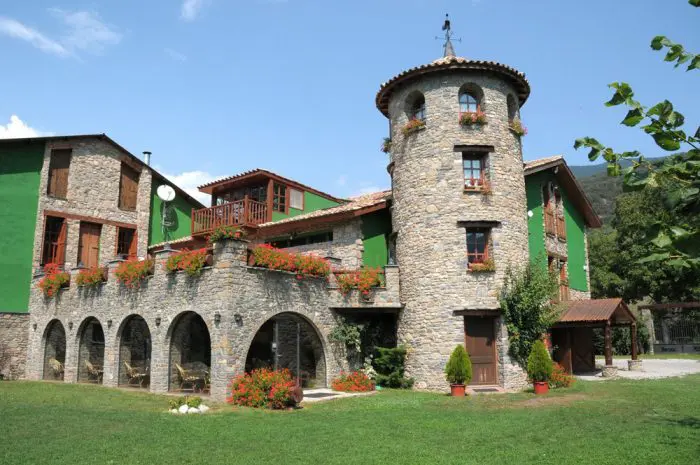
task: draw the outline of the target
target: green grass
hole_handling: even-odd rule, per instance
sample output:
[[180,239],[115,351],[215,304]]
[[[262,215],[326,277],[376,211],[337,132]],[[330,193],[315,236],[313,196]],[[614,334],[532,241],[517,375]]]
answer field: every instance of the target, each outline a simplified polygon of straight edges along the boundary
[[[700,360],[700,354],[691,354],[669,353],[663,353],[659,354],[639,354],[639,359],[679,359]],[[630,359],[630,355],[616,355],[612,357],[615,359]],[[596,360],[604,360],[604,356],[600,355],[596,355]]]
[[700,453],[700,375],[674,379],[635,381],[578,382],[572,389],[554,391],[544,398],[525,393],[459,399],[435,394],[384,390],[373,396],[320,403],[295,411],[276,412],[236,409],[223,405],[206,415],[180,417],[165,413],[168,397],[91,386],[24,382],[0,382],[0,464],[198,464],[414,464],[547,464],[696,463]]

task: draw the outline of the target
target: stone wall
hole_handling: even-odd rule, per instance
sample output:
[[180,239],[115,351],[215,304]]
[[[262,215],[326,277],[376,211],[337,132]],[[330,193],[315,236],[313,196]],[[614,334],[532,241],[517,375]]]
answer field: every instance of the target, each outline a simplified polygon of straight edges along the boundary
[[[46,144],[40,184],[37,223],[35,231],[33,267],[37,269],[41,260],[44,231],[44,210],[56,211],[69,215],[91,218],[97,223],[108,222],[102,225],[99,262],[103,264],[114,258],[116,253],[117,227],[114,223],[136,225],[138,234],[138,256],[146,256],[149,227],[152,177],[149,169],[145,168],[141,170],[139,180],[136,212],[118,209],[119,190],[122,160],[131,158],[111,144],[97,138],[90,137],[68,141],[52,141]],[[63,199],[47,196],[47,190],[51,150],[71,148],[72,152],[68,180],[67,198]],[[65,260],[66,270],[78,265],[79,232],[80,219],[68,217],[67,222],[68,227]]]
[[0,373],[4,379],[19,379],[25,377],[25,371],[28,343],[29,315],[24,313],[0,313]]
[[343,223],[337,224],[333,226],[333,241],[292,247],[283,250],[308,254],[314,254],[326,258],[332,259],[334,266],[346,269],[356,269],[362,265],[362,256],[364,248],[362,238],[361,219],[360,218]]
[[[401,301],[406,305],[399,322],[399,340],[413,349],[407,363],[407,373],[417,379],[416,387],[446,390],[447,385],[442,372],[454,345],[464,343],[464,323],[454,311],[498,308],[497,295],[507,266],[525,263],[528,259],[525,188],[520,139],[511,132],[508,125],[507,95],[517,95],[510,84],[494,75],[485,75],[479,72],[455,71],[428,73],[405,84],[392,95],[389,103],[392,143],[393,230],[397,233],[396,254],[401,270]],[[493,222],[491,255],[495,260],[496,272],[474,273],[467,271],[465,226],[470,222]],[[461,152],[455,146],[491,145],[495,149],[488,154],[489,176],[492,188],[492,195],[465,191]],[[482,108],[489,122],[484,126],[465,128],[458,123],[459,109],[458,96],[460,88],[469,82],[483,90]],[[406,112],[408,98],[418,90],[425,96],[426,128],[406,137],[400,131],[408,120]],[[507,339],[500,335],[499,351],[500,383],[507,388],[519,387],[508,373],[519,370],[507,358]]]

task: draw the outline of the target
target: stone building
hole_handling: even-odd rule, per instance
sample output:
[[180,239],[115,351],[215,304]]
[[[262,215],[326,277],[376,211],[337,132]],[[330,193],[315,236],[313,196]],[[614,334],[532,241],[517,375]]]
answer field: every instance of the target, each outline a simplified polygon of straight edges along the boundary
[[[497,298],[507,269],[535,262],[559,272],[561,301],[590,299],[586,230],[601,223],[561,155],[523,163],[521,110],[531,90],[524,74],[504,64],[456,57],[448,40],[443,58],[402,72],[381,86],[375,103],[388,120],[391,190],[344,200],[266,170],[247,171],[199,187],[212,198],[210,207],[183,208],[178,233],[165,240],[152,232],[161,230],[162,207],[153,193],[160,175],[102,135],[67,139],[78,159],[68,178],[68,199],[60,200],[43,195],[53,185],[50,173],[53,154],[65,148],[63,139],[15,141],[8,145],[16,152],[19,144],[42,144],[37,182],[38,196],[31,270],[36,270],[46,254],[44,216],[67,219],[63,262],[75,278],[86,261],[110,268],[106,282],[93,289],[72,284],[49,299],[36,288],[40,273],[26,284],[29,314],[24,313],[27,340],[13,346],[27,347],[25,377],[84,381],[147,388],[154,392],[199,390],[223,399],[228,379],[237,374],[260,366],[287,367],[307,386],[327,386],[341,370],[357,367],[357,362],[331,336],[343,321],[356,321],[378,328],[383,345],[402,344],[408,346],[407,371],[420,389],[445,390],[444,367],[456,344],[465,344],[472,358],[475,385],[514,390],[525,385],[525,374],[508,356],[508,335]],[[327,260],[335,270],[328,279],[298,278],[295,274],[253,266],[249,251],[262,244]],[[209,264],[198,277],[163,271],[163,264],[175,249],[208,247],[206,239],[220,226],[236,226],[247,232],[247,239],[215,242]],[[136,257],[155,256],[154,273],[136,290],[117,282],[113,271],[120,265],[119,228],[134,224]],[[381,268],[383,281],[368,298],[355,290],[343,296],[335,276],[363,268]],[[125,166],[140,171],[133,210],[125,211],[116,204]],[[102,226],[97,256],[88,257],[81,243],[81,224],[100,217]]]

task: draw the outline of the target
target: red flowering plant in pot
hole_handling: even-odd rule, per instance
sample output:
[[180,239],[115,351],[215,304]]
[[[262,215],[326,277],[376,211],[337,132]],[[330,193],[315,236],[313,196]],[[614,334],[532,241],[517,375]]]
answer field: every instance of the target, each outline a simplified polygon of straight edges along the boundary
[[179,271],[185,271],[186,274],[191,277],[200,275],[202,270],[205,265],[209,264],[210,256],[206,248],[203,248],[190,251],[186,249],[169,256],[163,267],[167,272],[172,273]]
[[567,388],[574,384],[575,380],[571,374],[567,373],[565,369],[559,363],[554,363],[551,377],[549,380],[549,388]]
[[240,240],[246,238],[246,233],[241,227],[235,226],[220,225],[215,228],[213,232],[209,236],[207,241],[211,244],[225,239],[234,240]]
[[234,378],[229,385],[229,394],[225,401],[231,404],[239,406],[258,408],[279,409],[292,408],[300,397],[298,392],[300,389],[288,369],[274,371],[266,368],[253,369],[250,373],[245,373]]
[[408,136],[424,128],[425,128],[426,124],[424,120],[413,118],[406,123],[402,129],[402,133],[404,136]]
[[460,114],[459,118],[459,122],[461,126],[469,127],[474,126],[479,126],[487,124],[486,114],[480,110],[473,112],[464,112]]
[[364,372],[359,371],[348,373],[341,373],[340,377],[333,379],[331,386],[334,391],[348,392],[367,392],[375,390],[375,384]]
[[254,248],[252,252],[252,265],[273,270],[292,272],[297,274],[297,279],[301,279],[305,276],[320,277],[327,277],[330,273],[330,263],[326,260],[313,255],[305,255],[287,252],[273,247],[267,244],[263,244]]
[[352,289],[358,289],[360,293],[360,297],[364,300],[371,300],[373,288],[379,287],[383,284],[382,279],[382,271],[378,268],[365,267],[359,270],[353,271],[340,272],[336,273],[336,280],[340,291],[343,295],[347,295]]
[[461,397],[465,396],[466,386],[471,380],[472,376],[472,365],[468,354],[463,345],[457,345],[451,354],[445,369],[446,379],[450,384],[451,392],[451,396]]
[[144,260],[131,259],[123,262],[119,264],[115,271],[115,275],[118,281],[126,287],[130,289],[140,288],[143,282],[149,276],[153,274],[154,268],[154,260],[150,259]]
[[91,287],[96,287],[101,284],[107,282],[107,269],[104,267],[93,267],[81,270],[76,277],[76,283],[78,286]]
[[533,345],[527,361],[527,370],[528,376],[534,387],[535,394],[546,394],[549,389],[549,382],[552,376],[553,367],[553,363],[543,341],[538,339]]
[[37,286],[43,293],[45,297],[52,298],[58,291],[58,290],[69,285],[70,281],[70,274],[60,269],[59,265],[51,263],[44,266],[44,275],[37,285]]

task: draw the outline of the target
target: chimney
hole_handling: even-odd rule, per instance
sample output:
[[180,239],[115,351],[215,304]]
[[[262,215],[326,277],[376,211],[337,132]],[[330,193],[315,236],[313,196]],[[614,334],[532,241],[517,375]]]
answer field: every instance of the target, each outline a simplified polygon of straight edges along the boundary
[[144,151],[143,154],[143,160],[145,164],[150,166],[151,154],[153,154],[149,151]]

